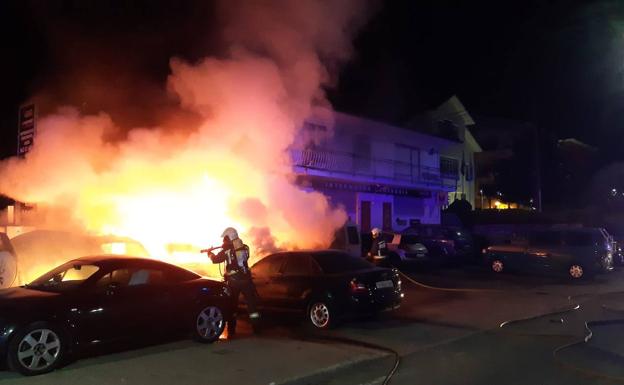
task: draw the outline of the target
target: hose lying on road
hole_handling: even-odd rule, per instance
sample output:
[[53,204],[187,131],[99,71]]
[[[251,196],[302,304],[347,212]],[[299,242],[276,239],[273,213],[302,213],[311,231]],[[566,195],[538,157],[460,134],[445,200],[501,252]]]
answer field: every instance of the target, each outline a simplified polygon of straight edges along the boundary
[[[578,372],[586,376],[624,383],[624,377],[613,376],[575,365],[569,363],[561,359],[558,354],[564,350],[569,348],[587,343],[593,337],[592,326],[612,324],[624,324],[624,319],[592,321],[585,323],[586,334],[582,339],[558,347],[553,350],[552,355],[555,362],[562,367]],[[448,288],[431,286],[415,280],[403,273],[399,271],[399,274],[405,279],[415,285],[428,289],[447,292],[501,292],[506,291],[499,289],[456,288]],[[504,328],[516,323],[521,322],[528,321],[544,317],[564,314],[581,308],[579,304],[575,304],[568,308],[527,317],[509,320],[502,322],[499,326],[500,329]],[[617,309],[613,309],[603,305],[603,309],[615,312],[624,312],[624,310]],[[576,295],[574,296],[569,296],[568,299],[571,303],[574,298],[581,297],[584,295]],[[615,291],[604,294],[622,294],[622,291]],[[543,336],[539,334],[530,334],[534,336]]]
[[448,288],[431,286],[415,280],[404,273],[399,271],[400,276],[410,282],[418,286],[428,289],[449,292],[502,292],[505,291],[500,289],[470,288]]
[[582,339],[556,348],[552,351],[553,358],[557,364],[563,367],[580,373],[589,377],[593,377],[624,383],[624,377],[613,376],[580,366],[571,364],[558,357],[559,353],[564,350],[575,346],[579,346],[588,342],[593,336],[591,326],[595,326],[613,324],[624,324],[624,319],[620,319],[616,320],[596,321],[585,322],[586,335]]

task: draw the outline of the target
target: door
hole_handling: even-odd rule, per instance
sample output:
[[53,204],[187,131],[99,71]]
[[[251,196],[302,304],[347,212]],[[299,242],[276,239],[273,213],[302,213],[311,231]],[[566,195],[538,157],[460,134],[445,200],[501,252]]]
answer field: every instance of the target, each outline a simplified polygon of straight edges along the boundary
[[382,226],[384,231],[392,231],[392,203],[390,202],[383,202]]
[[106,272],[92,285],[89,291],[83,298],[77,311],[83,331],[83,336],[89,343],[110,342],[122,339],[129,339],[141,335],[156,335],[174,324],[176,313],[173,308],[173,299],[170,292],[163,282],[163,272],[155,269],[145,269],[133,267],[119,267]]
[[555,265],[560,258],[560,253],[562,238],[561,232],[555,231],[539,231],[531,234],[529,238],[529,245],[527,249],[527,263],[529,268],[536,270],[550,269]]
[[360,226],[362,233],[366,233],[370,232],[371,228],[371,201],[361,201],[360,206]]
[[304,301],[311,290],[313,275],[310,255],[301,253],[292,253],[287,256],[286,261],[281,270],[281,274],[274,278],[274,284],[278,290],[277,306],[286,310],[300,310],[304,309],[305,303]]
[[276,307],[279,290],[278,286],[274,284],[274,280],[279,276],[283,264],[287,254],[281,253],[268,256],[255,264],[252,268],[252,278],[259,296],[259,306],[262,308],[271,308]]

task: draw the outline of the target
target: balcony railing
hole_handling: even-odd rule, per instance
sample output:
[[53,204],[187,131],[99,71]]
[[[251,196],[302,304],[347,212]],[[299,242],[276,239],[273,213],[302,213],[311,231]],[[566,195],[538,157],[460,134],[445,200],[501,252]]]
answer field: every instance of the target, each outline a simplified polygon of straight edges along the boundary
[[309,150],[290,149],[290,154],[294,166],[300,168],[348,176],[370,178],[390,181],[403,184],[448,187],[454,186],[454,182],[449,181],[446,177],[441,176],[440,169],[426,166],[393,160],[358,156],[352,153],[321,149]]

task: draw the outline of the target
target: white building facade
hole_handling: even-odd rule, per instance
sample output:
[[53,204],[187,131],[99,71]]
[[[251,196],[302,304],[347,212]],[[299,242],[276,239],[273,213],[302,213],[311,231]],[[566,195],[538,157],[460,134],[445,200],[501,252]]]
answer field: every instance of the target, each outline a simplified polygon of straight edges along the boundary
[[324,192],[334,206],[343,206],[352,221],[358,224],[362,232],[366,232],[375,226],[389,231],[397,231],[416,223],[440,223],[440,210],[448,201],[447,193],[454,191],[457,181],[442,177],[440,170],[440,153],[456,142],[379,122],[340,113],[334,113],[333,127],[322,120],[308,119],[296,144],[291,150],[291,156],[299,184],[304,188]]

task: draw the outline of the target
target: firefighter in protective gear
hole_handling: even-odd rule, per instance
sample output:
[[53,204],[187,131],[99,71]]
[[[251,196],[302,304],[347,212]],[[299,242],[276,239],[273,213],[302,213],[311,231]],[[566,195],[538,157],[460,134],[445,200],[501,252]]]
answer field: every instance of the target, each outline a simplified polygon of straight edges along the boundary
[[[209,255],[213,263],[226,263],[224,278],[228,286],[231,290],[234,303],[234,309],[237,309],[239,296],[242,293],[245,299],[250,319],[254,332],[258,332],[259,328],[260,314],[257,309],[257,303],[258,301],[256,288],[251,278],[251,272],[248,265],[249,254],[249,247],[240,239],[236,230],[231,227],[227,227],[222,234],[223,242],[221,250],[218,254],[209,253]],[[234,314],[228,324],[228,336],[235,336],[236,328],[236,314]]]
[[378,262],[386,259],[388,249],[387,246],[386,241],[382,238],[382,234],[380,228],[374,228],[371,230],[372,238],[372,243],[371,248],[368,254],[368,256],[371,261]]

